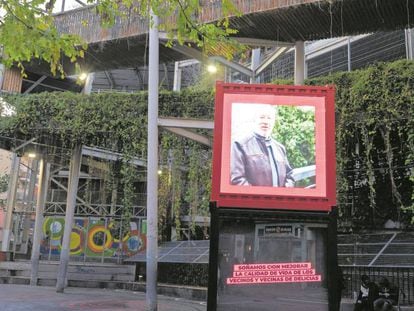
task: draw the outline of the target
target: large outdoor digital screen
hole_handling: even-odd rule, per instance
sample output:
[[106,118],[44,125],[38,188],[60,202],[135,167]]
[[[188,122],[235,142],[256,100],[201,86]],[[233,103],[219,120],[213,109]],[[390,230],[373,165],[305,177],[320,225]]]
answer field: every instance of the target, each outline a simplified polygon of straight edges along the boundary
[[329,210],[335,203],[334,89],[330,87],[305,87],[265,85],[243,85],[218,83],[216,93],[216,104],[214,138],[212,201],[216,201],[218,207],[261,208],[308,210]]

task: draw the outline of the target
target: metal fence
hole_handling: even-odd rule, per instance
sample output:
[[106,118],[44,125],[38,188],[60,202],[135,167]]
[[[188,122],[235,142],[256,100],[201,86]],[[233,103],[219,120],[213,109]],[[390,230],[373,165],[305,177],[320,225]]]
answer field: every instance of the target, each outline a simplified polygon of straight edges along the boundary
[[359,291],[361,283],[361,276],[365,274],[369,276],[371,280],[378,284],[381,277],[386,277],[393,285],[398,287],[400,291],[400,305],[410,305],[414,304],[414,267],[383,267],[353,266],[341,266],[342,270],[345,288],[342,293],[342,297],[355,299]]

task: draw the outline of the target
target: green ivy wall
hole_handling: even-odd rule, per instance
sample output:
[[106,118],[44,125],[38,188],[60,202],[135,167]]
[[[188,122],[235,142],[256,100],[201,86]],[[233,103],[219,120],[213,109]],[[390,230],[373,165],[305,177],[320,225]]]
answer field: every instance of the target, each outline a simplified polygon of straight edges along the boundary
[[[413,93],[414,62],[400,61],[393,63],[379,64],[365,70],[337,74],[307,81],[309,85],[335,84],[337,89],[336,102],[336,128],[338,205],[340,213],[340,227],[345,228],[381,227],[388,218],[408,225],[412,222],[414,147]],[[113,172],[106,177],[109,189],[118,176],[123,190],[126,215],[131,202],[135,184],[140,176],[129,163],[132,156],[146,159],[147,93],[101,93],[88,96],[70,93],[43,93],[34,95],[6,96],[5,100],[16,108],[16,116],[0,118],[0,133],[2,137],[11,137],[6,141],[9,148],[18,143],[16,139],[42,138],[49,153],[67,154],[71,147],[77,143],[111,149],[125,154],[124,162],[113,164]],[[161,173],[159,187],[160,225],[164,228],[171,224],[167,215],[208,215],[208,204],[211,185],[211,150],[204,146],[161,130],[159,137]],[[160,93],[160,115],[170,117],[212,119],[214,111],[214,93],[209,91],[187,90],[179,93],[165,92]],[[180,227],[179,217],[174,217],[176,228]]]

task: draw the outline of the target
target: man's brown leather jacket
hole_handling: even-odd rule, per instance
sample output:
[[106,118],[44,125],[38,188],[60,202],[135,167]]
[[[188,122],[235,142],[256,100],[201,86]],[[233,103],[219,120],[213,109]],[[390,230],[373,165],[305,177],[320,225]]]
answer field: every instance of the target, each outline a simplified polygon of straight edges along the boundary
[[274,156],[276,159],[276,164],[278,175],[278,187],[285,187],[287,182],[287,177],[292,169],[287,159],[285,147],[279,143],[272,139],[266,141],[265,138],[257,134],[253,134],[245,138],[234,142],[232,146],[231,155],[231,184],[236,185],[270,186],[273,186],[272,175],[272,170],[270,162],[271,156],[266,145],[270,145],[273,150]]

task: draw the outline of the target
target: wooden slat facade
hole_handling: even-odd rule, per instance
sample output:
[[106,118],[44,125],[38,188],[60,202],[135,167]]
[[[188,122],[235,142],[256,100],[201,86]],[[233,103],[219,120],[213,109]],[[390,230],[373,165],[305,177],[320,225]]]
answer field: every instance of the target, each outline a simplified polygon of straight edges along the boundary
[[22,84],[23,79],[22,78],[20,70],[16,68],[12,68],[8,69],[5,69],[3,80],[3,84],[2,85],[1,90],[12,93],[19,93],[21,92]]

